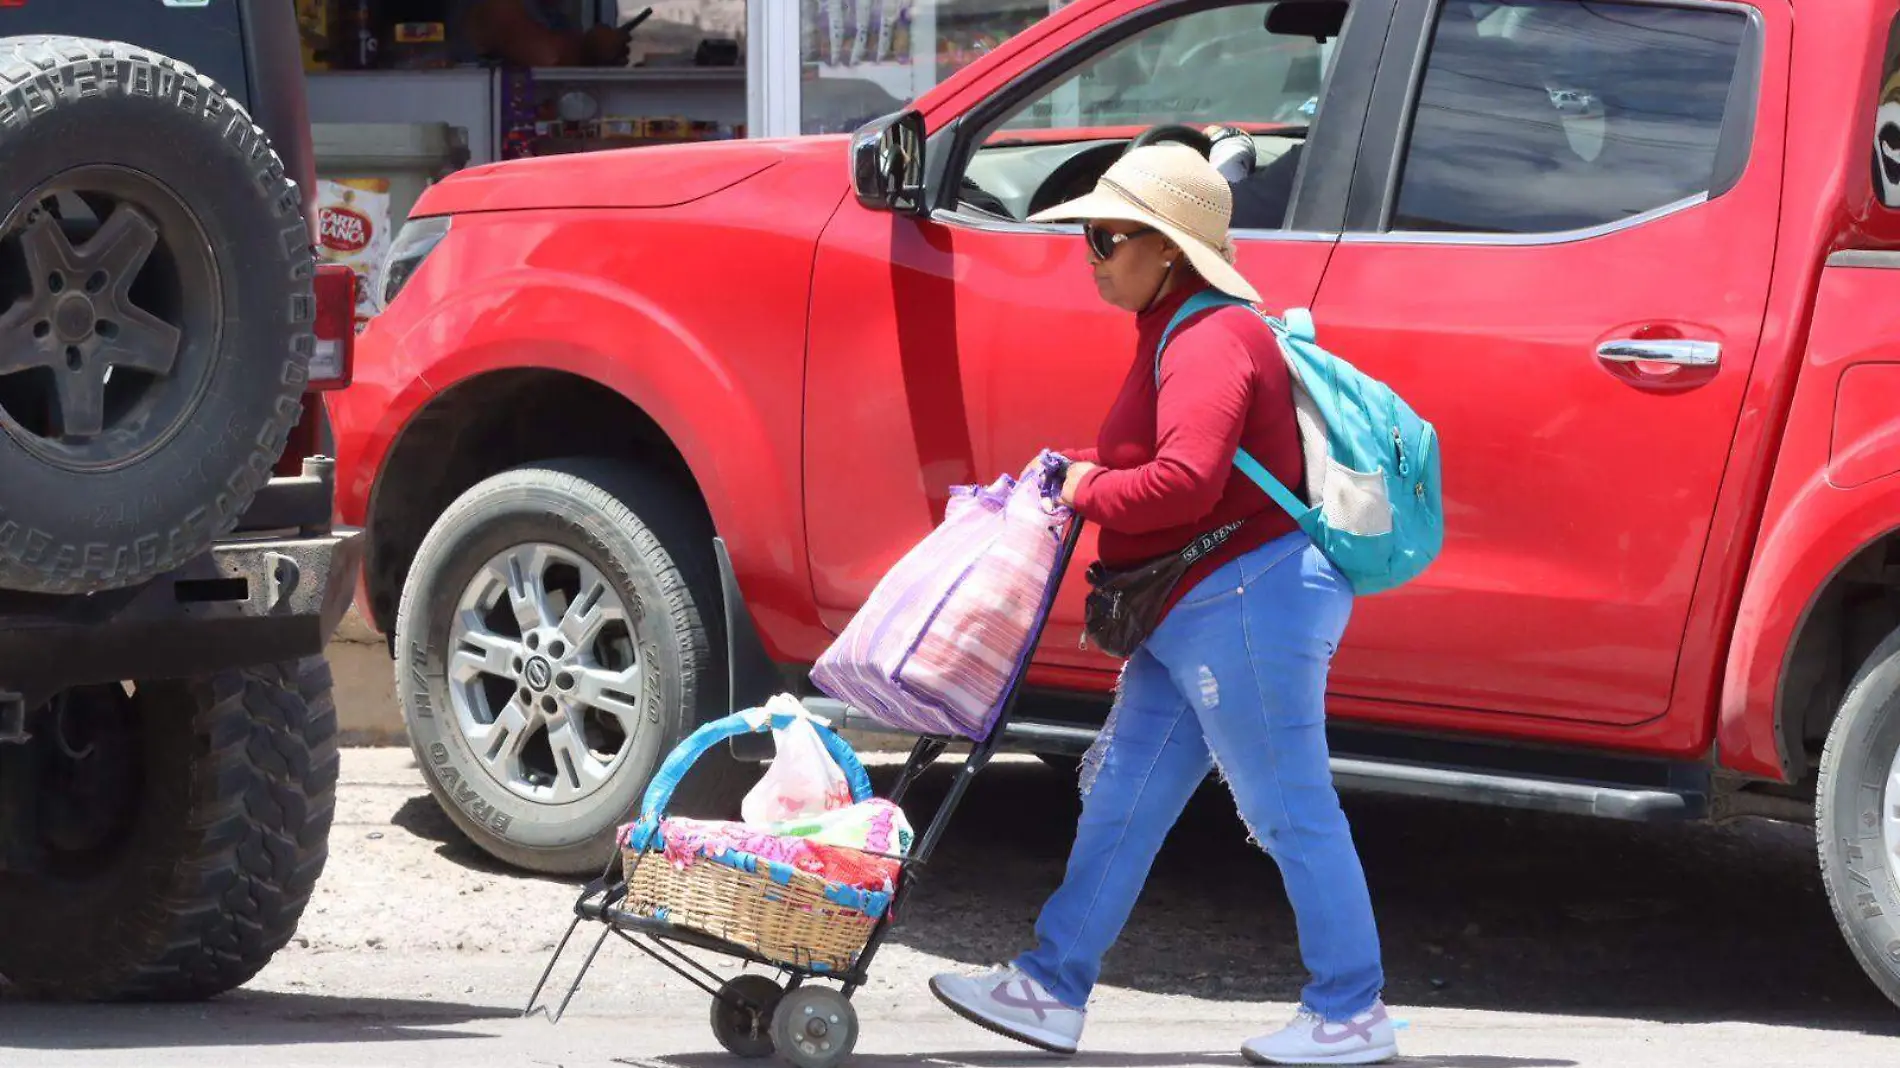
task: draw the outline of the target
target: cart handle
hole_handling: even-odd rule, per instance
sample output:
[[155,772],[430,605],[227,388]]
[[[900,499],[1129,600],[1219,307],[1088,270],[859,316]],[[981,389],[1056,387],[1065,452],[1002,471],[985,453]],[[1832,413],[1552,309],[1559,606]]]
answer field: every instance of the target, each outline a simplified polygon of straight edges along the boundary
[[701,726],[672,751],[653,777],[643,796],[641,816],[628,833],[628,846],[641,851],[665,845],[658,827],[676,788],[698,759],[713,747],[735,736],[788,728],[798,717],[811,721],[830,754],[846,776],[853,802],[864,802],[874,795],[868,774],[852,747],[823,721],[801,708],[796,713],[771,711],[762,707],[735,713]]

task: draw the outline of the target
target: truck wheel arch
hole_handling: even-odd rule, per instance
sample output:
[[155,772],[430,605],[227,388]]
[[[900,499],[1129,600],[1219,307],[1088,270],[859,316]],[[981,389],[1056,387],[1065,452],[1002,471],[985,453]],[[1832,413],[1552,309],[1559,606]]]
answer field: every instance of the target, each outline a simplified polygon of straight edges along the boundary
[[[521,463],[558,456],[590,453],[629,459],[670,476],[705,504],[705,493],[683,456],[655,421],[623,395],[583,376],[543,368],[515,367],[475,374],[430,397],[402,424],[378,467],[365,518],[370,537],[365,563],[366,609],[379,630],[389,634],[409,563],[428,528],[454,498],[484,478]],[[553,411],[567,411],[572,417],[559,425],[548,418]],[[525,409],[510,402],[530,397]]]
[[1811,775],[1837,710],[1862,662],[1900,623],[1900,526],[1891,518],[1900,512],[1900,478],[1887,478],[1847,493],[1817,483],[1814,493],[1797,495],[1795,504],[1758,543],[1757,561],[1746,582],[1729,653],[1717,725],[1717,740],[1723,764],[1741,772],[1798,783]]
[[[716,351],[684,320],[636,289],[603,281],[582,281],[532,266],[479,278],[437,301],[392,307],[365,348],[397,389],[426,382],[429,393],[406,396],[413,412],[351,412],[371,432],[360,463],[374,473],[363,525],[371,532],[365,586],[374,622],[387,634],[406,559],[423,534],[406,515],[422,511],[424,528],[461,491],[511,465],[564,455],[594,454],[663,464],[690,485],[730,548],[736,573],[745,584],[792,585],[802,596],[778,600],[810,602],[802,517],[802,344],[787,346],[782,358],[801,362],[785,371],[772,362],[780,356]],[[520,409],[550,392],[583,403],[581,412],[565,412],[545,442],[529,441]],[[793,605],[782,624],[796,633],[826,634],[813,609]],[[446,456],[456,465],[454,486],[435,486],[445,440],[462,443]],[[404,536],[386,540],[378,530],[396,529]],[[426,505],[411,491],[427,485]],[[773,372],[756,380],[747,372],[763,368]],[[430,461],[414,471],[418,455]]]

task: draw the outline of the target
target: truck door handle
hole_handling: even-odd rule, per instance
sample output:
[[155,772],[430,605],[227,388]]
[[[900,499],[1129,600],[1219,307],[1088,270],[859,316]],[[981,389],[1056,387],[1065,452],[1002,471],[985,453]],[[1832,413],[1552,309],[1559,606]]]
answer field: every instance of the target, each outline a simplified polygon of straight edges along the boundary
[[1605,341],[1597,347],[1597,357],[1601,360],[1614,363],[1656,363],[1677,365],[1687,367],[1714,367],[1720,364],[1721,346],[1718,342],[1699,340],[1667,339],[1640,339],[1628,338]]

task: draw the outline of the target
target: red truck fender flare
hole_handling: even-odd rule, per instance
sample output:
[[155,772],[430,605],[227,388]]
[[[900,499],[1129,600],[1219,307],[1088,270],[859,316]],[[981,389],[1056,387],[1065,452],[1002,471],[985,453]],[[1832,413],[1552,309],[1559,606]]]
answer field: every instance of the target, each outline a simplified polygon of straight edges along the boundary
[[1830,485],[1824,469],[1818,469],[1788,494],[1775,493],[1779,507],[1772,501],[1743,589],[1727,658],[1715,735],[1722,766],[1744,774],[1786,781],[1793,766],[1783,742],[1781,689],[1790,658],[1805,624],[1834,577],[1863,550],[1900,529],[1900,475],[1890,475],[1847,490]]
[[492,274],[477,288],[458,293],[407,324],[399,337],[383,338],[390,356],[404,363],[403,378],[427,383],[426,391],[408,390],[386,410],[364,469],[381,472],[401,434],[433,400],[485,375],[507,370],[560,371],[606,386],[646,414],[678,450],[703,497],[769,647],[778,654],[773,638],[791,628],[829,637],[810,605],[803,521],[799,421],[794,417],[771,418],[733,377],[730,366],[664,310],[636,292],[600,279],[564,273],[536,279],[530,269]]

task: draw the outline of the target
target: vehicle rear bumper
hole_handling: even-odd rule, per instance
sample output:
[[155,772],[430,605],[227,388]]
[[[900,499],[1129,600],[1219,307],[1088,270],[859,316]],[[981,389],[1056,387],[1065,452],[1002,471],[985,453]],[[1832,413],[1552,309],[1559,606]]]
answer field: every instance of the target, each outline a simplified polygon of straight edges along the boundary
[[[240,535],[219,543],[185,566],[140,587],[76,598],[0,592],[0,691],[21,695],[28,709],[69,686],[127,680],[187,677],[234,667],[294,659],[322,652],[352,600],[360,571],[364,540],[361,531],[300,528]],[[280,479],[279,494],[307,495],[299,479]]]

